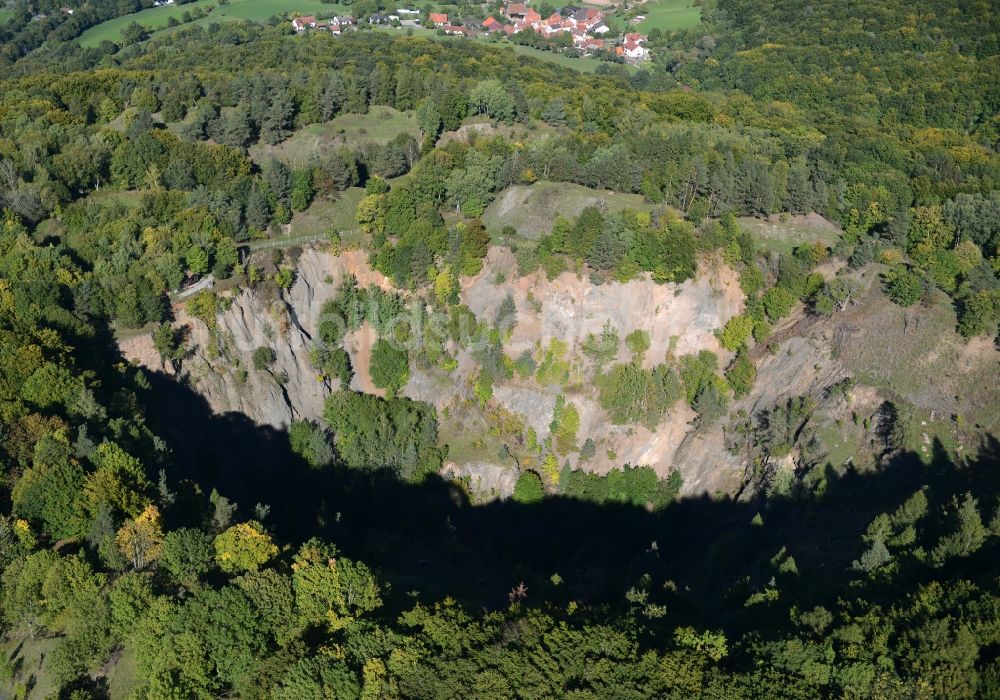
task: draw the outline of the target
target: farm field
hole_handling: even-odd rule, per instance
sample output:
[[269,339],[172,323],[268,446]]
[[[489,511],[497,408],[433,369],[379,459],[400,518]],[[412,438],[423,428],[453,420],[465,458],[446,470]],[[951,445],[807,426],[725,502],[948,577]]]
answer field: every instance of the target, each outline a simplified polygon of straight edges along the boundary
[[343,5],[323,3],[319,0],[230,0],[227,5],[219,6],[215,0],[197,0],[188,4],[149,8],[136,13],[115,18],[89,29],[81,35],[79,40],[82,46],[95,47],[105,40],[116,42],[121,40],[122,32],[133,20],[153,32],[167,28],[170,17],[180,19],[184,12],[199,7],[210,14],[206,16],[189,24],[202,24],[232,20],[248,20],[263,22],[271,17],[294,13],[303,14],[313,14],[323,17],[349,13],[351,8]]
[[508,225],[514,227],[520,236],[535,240],[550,232],[554,218],[559,214],[568,218],[577,217],[581,211],[589,206],[597,206],[605,211],[617,211],[628,208],[637,210],[649,208],[640,195],[618,193],[593,189],[571,183],[542,181],[530,186],[513,186],[501,193],[487,209],[483,217],[484,224],[491,230],[498,230]]
[[692,6],[692,0],[657,0],[646,4],[640,12],[647,18],[636,26],[642,33],[647,33],[653,29],[659,29],[663,31],[675,31],[697,25],[701,20],[701,8]]
[[81,34],[78,40],[82,47],[96,47],[106,40],[117,43],[121,40],[124,29],[133,21],[153,31],[167,27],[168,20],[172,17],[179,21],[185,12],[190,12],[199,7],[206,11],[210,11],[217,5],[213,0],[197,0],[188,4],[156,7],[150,8],[131,14],[113,18],[90,28]]
[[[516,53],[552,63],[586,73],[592,73],[596,71],[597,67],[606,63],[597,59],[584,57],[575,57],[515,44],[509,44],[509,48]],[[636,68],[629,66],[630,71]]]

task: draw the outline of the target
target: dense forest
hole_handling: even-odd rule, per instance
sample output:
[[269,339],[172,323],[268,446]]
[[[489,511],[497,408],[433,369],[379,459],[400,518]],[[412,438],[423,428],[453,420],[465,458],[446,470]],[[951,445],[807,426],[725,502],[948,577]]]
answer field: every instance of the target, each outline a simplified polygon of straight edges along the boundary
[[[559,397],[545,446],[531,440],[506,454],[522,465],[513,498],[481,504],[439,473],[449,451],[438,434],[445,419],[431,405],[399,395],[414,365],[454,368],[448,347],[475,348],[475,402],[515,375],[561,386],[571,369],[558,340],[513,359],[503,354],[513,300],[480,321],[458,298],[462,283],[482,271],[491,244],[511,247],[520,276],[541,269],[549,280],[571,270],[598,286],[649,278],[660,285],[694,278],[706,256],[717,256],[738,273],[744,309],[718,332],[728,362],[707,351],[642,364],[650,338],[636,332],[624,338],[631,362],[615,362],[620,340],[610,329],[584,345],[598,394],[611,424],[652,426],[675,404],[686,405],[700,425],[720,418],[756,381],[751,355],[801,301],[809,318],[831,317],[858,293],[849,272],[877,263],[885,295],[906,308],[944,295],[963,338],[995,343],[1000,318],[1000,71],[997,14],[986,2],[779,3],[705,0],[703,25],[653,38],[666,52],[654,68],[631,73],[613,66],[586,78],[482,44],[367,33],[294,37],[286,23],[185,27],[126,47],[81,48],[63,40],[123,10],[95,4],[40,22],[22,11],[0,33],[0,614],[9,653],[0,661],[0,682],[16,697],[37,697],[21,649],[41,648],[52,698],[1000,698],[1000,442],[984,431],[966,455],[929,444],[930,457],[912,453],[890,414],[876,426],[878,464],[870,470],[818,465],[780,490],[681,498],[678,473],[662,480],[646,465],[627,465],[604,476],[564,466],[558,457],[595,452],[575,438],[581,420],[573,403]],[[327,231],[332,246],[359,235],[374,267],[398,292],[348,279],[326,304],[309,360],[320,379],[335,383],[320,420],[296,420],[285,431],[214,413],[192,387],[122,360],[112,333],[150,328],[164,363],[183,361],[185,340],[170,324],[178,306],[170,296],[206,276],[279,299],[295,282],[294,256],[276,254],[266,270],[248,258],[253,245],[278,237],[297,213],[361,187],[352,231]],[[555,218],[536,242],[482,223],[488,206],[510,186],[554,181],[639,196],[645,210],[600,211]],[[414,113],[420,133],[342,144],[292,165],[268,154],[306,127],[383,106]],[[809,243],[767,256],[736,217],[817,213],[843,226],[831,247]],[[815,408],[807,399],[788,402],[743,434],[759,465],[771,463],[802,441],[803,417]],[[353,367],[342,343],[364,323],[377,329],[370,378],[385,396],[347,390]],[[412,329],[430,312],[445,318],[444,340],[429,336],[407,353],[388,340]],[[211,328],[230,298],[209,289],[186,299],[185,312]],[[495,127],[477,138],[451,138],[471,116]],[[263,372],[276,359],[268,346],[254,351],[252,369]],[[819,265],[839,259],[847,273],[824,276]],[[416,318],[407,331],[384,322],[403,313]]]

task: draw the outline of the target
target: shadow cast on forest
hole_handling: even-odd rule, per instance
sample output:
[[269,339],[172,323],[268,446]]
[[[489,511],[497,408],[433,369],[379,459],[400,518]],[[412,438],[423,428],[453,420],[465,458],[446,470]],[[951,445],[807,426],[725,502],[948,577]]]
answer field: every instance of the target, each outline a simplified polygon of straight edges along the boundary
[[[286,432],[255,424],[241,413],[214,414],[202,396],[169,376],[150,372],[152,391],[147,412],[153,428],[172,449],[169,483],[179,491],[180,503],[173,526],[203,524],[210,515],[204,511],[205,495],[213,488],[240,505],[238,518],[252,517],[257,502],[271,507],[265,523],[277,536],[293,545],[315,535],[335,542],[345,555],[365,561],[390,585],[389,605],[403,607],[413,598],[436,601],[448,595],[466,604],[493,608],[505,604],[510,590],[524,580],[530,593],[552,601],[622,602],[624,592],[647,573],[657,587],[669,580],[689,594],[685,599],[710,605],[727,598],[739,600],[774,574],[766,563],[783,545],[806,575],[821,574],[825,582],[851,578],[850,563],[860,555],[861,535],[876,514],[892,511],[918,488],[947,479],[951,493],[964,491],[974,482],[979,493],[997,494],[1000,445],[993,437],[984,441],[977,459],[956,467],[938,445],[930,467],[911,454],[900,454],[877,472],[836,474],[829,468],[824,496],[747,504],[704,496],[683,499],[658,512],[617,504],[600,504],[553,497],[533,506],[505,500],[472,506],[461,490],[437,477],[422,485],[405,484],[388,472],[366,472],[341,468],[313,469],[290,450]],[[185,493],[194,495],[186,479],[205,490],[184,508]],[[750,523],[761,512],[764,525]]]

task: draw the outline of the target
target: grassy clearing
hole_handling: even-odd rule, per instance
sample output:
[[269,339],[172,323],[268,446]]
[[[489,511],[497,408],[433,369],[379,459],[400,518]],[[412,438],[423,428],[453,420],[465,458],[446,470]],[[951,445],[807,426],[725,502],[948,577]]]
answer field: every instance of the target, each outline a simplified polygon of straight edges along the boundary
[[414,112],[400,112],[388,106],[375,106],[366,114],[343,114],[329,122],[308,125],[278,145],[256,144],[250,148],[250,157],[258,163],[271,157],[278,158],[294,168],[305,167],[312,157],[326,149],[342,145],[353,146],[366,142],[375,143],[385,143],[401,133],[407,133],[419,140],[420,132]]
[[840,228],[817,215],[787,217],[784,222],[777,216],[766,220],[746,217],[738,219],[740,226],[752,233],[761,248],[768,253],[775,252],[785,254],[791,253],[793,249],[805,243],[819,242],[827,246],[833,246],[841,236]]
[[565,131],[540,121],[532,120],[526,124],[522,123],[506,124],[501,122],[495,123],[483,114],[465,118],[461,127],[455,131],[442,133],[438,140],[437,145],[441,146],[452,141],[466,142],[473,138],[500,136],[510,141],[523,143],[549,136],[557,136]]
[[996,400],[997,370],[1000,354],[988,339],[963,340],[955,331],[956,317],[953,306],[943,293],[936,294],[932,304],[902,308],[890,302],[881,291],[876,269],[866,272],[871,287],[861,302],[838,314],[839,327],[834,333],[834,346],[841,360],[859,382],[878,388],[890,396],[899,396],[936,420],[950,421],[952,415],[962,416],[967,427],[993,432],[1000,428],[1000,405]]
[[468,410],[450,410],[446,416],[439,412],[439,443],[448,446],[448,460],[457,464],[464,464],[482,462],[486,463],[512,465],[514,461],[508,457],[500,458],[500,450],[504,443],[502,439],[492,434],[485,419],[477,408],[470,406]]
[[291,237],[296,237],[327,234],[334,230],[341,231],[352,231],[358,228],[355,218],[355,214],[358,203],[364,195],[364,188],[355,187],[348,190],[340,195],[336,202],[318,198],[306,211],[295,214],[291,223]]
[[826,453],[823,461],[837,468],[843,467],[849,460],[857,466],[864,466],[858,464],[860,456],[866,454],[865,436],[864,431],[854,424],[848,421],[841,426],[833,424],[825,425],[817,431],[817,435]]
[[48,668],[44,663],[45,659],[60,641],[54,638],[25,639],[17,638],[3,645],[3,653],[16,670],[12,680],[0,683],[0,697],[5,698],[27,697],[32,698],[56,697],[58,687],[48,673]]
[[136,190],[120,191],[107,189],[90,193],[86,198],[90,200],[105,205],[110,204],[113,200],[130,207],[136,207],[140,206],[144,192]]
[[134,654],[126,651],[117,660],[108,672],[108,682],[109,698],[131,697],[139,680]]
[[0,25],[4,24],[14,15],[14,11],[12,9],[4,8],[0,8]]
[[653,29],[659,29],[663,31],[675,31],[697,25],[701,20],[701,8],[692,6],[692,0],[660,0],[653,2],[649,2],[641,9],[640,14],[646,15],[646,19],[636,26],[642,33],[647,33]]
[[[585,73],[594,73],[597,67],[607,62],[592,58],[568,56],[550,51],[546,51],[516,44],[509,44],[505,47],[512,49],[516,54],[527,56]],[[637,69],[633,66],[627,66],[630,72]]]
[[626,194],[597,190],[570,183],[542,182],[527,186],[513,186],[503,191],[486,210],[482,220],[489,229],[497,231],[507,225],[513,226],[522,237],[535,240],[551,231],[552,223],[558,214],[572,219],[588,206],[596,206],[605,211],[612,212],[625,209],[646,210],[651,208],[640,195]]
[[37,225],[33,235],[36,242],[40,243],[50,238],[59,238],[63,235],[64,227],[62,223],[54,219],[45,219]]

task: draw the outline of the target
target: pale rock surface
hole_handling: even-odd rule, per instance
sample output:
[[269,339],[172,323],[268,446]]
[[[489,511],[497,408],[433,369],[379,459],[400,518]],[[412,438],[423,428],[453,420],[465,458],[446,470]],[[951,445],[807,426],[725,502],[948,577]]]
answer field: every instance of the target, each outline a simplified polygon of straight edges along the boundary
[[[348,251],[338,255],[307,247],[297,261],[295,283],[267,307],[255,291],[239,291],[218,319],[214,336],[202,322],[177,309],[178,325],[189,325],[189,356],[183,361],[179,379],[190,382],[218,414],[237,410],[259,424],[286,428],[293,419],[321,419],[324,402],[334,388],[318,378],[308,359],[324,303],[335,296],[345,276],[353,273],[361,288],[373,284],[391,290],[391,281],[369,267],[364,251]],[[647,367],[663,361],[669,352],[676,356],[706,349],[718,353],[724,364],[728,356],[719,346],[713,332],[744,307],[736,275],[729,267],[705,265],[706,271],[682,284],[657,284],[649,280],[598,285],[569,272],[549,282],[541,271],[518,279],[513,255],[505,248],[491,248],[481,274],[462,282],[461,299],[480,319],[492,321],[501,302],[509,292],[517,305],[517,324],[505,351],[513,357],[557,337],[568,344],[570,356],[582,357],[581,345],[589,333],[598,335],[609,322],[622,338],[638,327],[648,331],[652,342],[644,360]],[[563,390],[580,412],[579,446],[589,437],[597,446],[596,456],[582,463],[576,453],[568,458],[572,466],[603,474],[626,463],[651,466],[664,478],[675,468],[682,472],[685,493],[711,492],[729,487],[742,471],[738,460],[725,450],[721,429],[694,434],[692,409],[678,402],[656,427],[611,425],[597,401],[596,388],[585,380],[568,390],[515,380],[494,386],[494,400],[522,417],[545,440],[558,394]],[[458,369],[451,373],[413,368],[403,395],[443,407],[471,397],[469,378],[478,369],[469,351],[457,352]],[[476,493],[509,496],[517,477],[516,468],[486,463],[447,465],[454,475],[467,476]],[[347,335],[344,344],[354,366],[353,389],[381,394],[371,383],[367,365],[376,333],[366,326]],[[147,335],[121,342],[122,354],[156,371],[164,371]],[[266,370],[253,370],[252,354],[261,345],[275,350],[275,362]],[[771,376],[793,367],[777,360]],[[506,280],[494,286],[497,272],[505,272]],[[774,398],[770,395],[753,397],[764,404]],[[628,351],[621,350],[619,360],[628,360]],[[812,358],[798,360],[799,369]],[[783,380],[778,385],[795,390]]]

